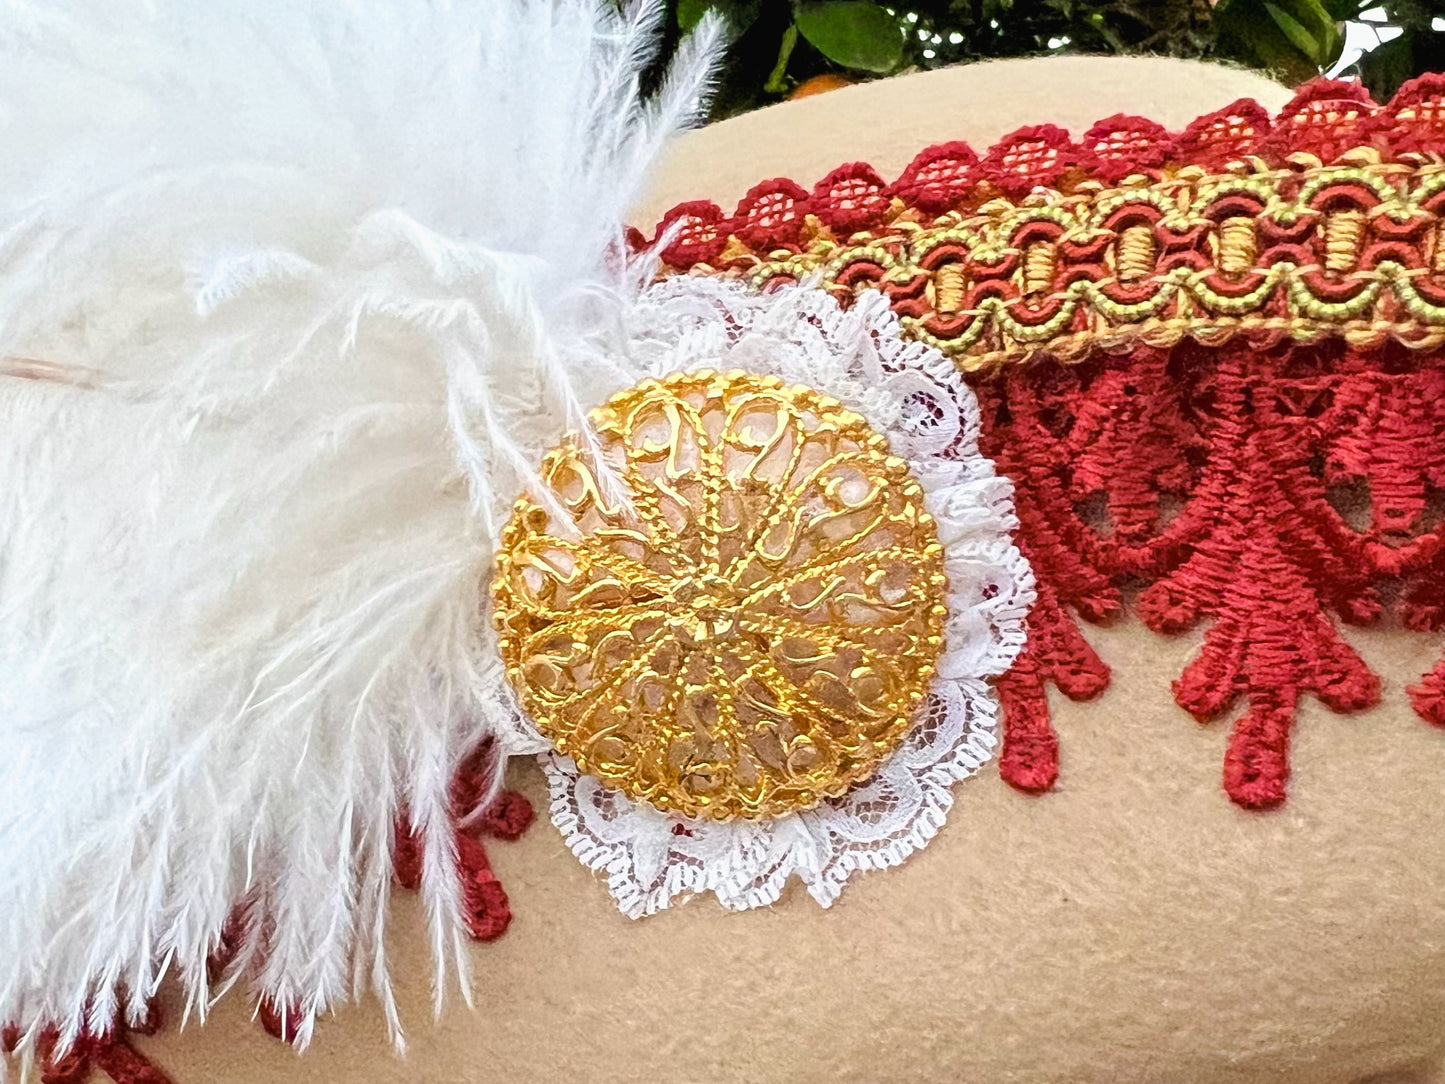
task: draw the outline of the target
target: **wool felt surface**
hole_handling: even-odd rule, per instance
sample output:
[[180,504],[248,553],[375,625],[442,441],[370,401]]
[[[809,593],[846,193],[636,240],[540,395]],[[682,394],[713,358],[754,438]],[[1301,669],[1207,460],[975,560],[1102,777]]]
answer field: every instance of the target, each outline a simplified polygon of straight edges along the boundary
[[[394,954],[411,1042],[404,1061],[393,1058],[371,1005],[320,1022],[313,1047],[300,1059],[249,1021],[250,1007],[238,997],[221,1002],[206,1025],[134,1040],[180,1084],[306,1081],[545,1082],[708,1081],[1275,1082],[1433,1081],[1445,1044],[1445,822],[1445,735],[1414,716],[1402,691],[1438,658],[1439,639],[1382,627],[1344,633],[1384,682],[1382,707],[1342,717],[1307,699],[1298,714],[1289,802],[1271,813],[1249,813],[1228,802],[1218,778],[1229,720],[1201,727],[1172,702],[1169,684],[1198,647],[1198,635],[1160,638],[1129,617],[1086,634],[1114,673],[1112,687],[1093,703],[1050,702],[1065,752],[1058,788],[1039,798],[1011,791],[990,768],[960,787],[946,827],[925,851],[894,871],[860,875],[831,910],[822,911],[795,886],[774,909],[731,915],[706,899],[637,923],[626,919],[543,819],[518,841],[488,847],[516,917],[502,940],[473,950],[481,1007],[473,1013],[457,1002],[432,1026],[423,918],[412,899],[399,899]],[[647,226],[679,200],[712,198],[727,206],[761,178],[790,175],[806,186],[841,162],[865,159],[890,178],[928,143],[961,138],[980,148],[1025,123],[1054,122],[1077,133],[1116,111],[1149,116],[1176,131],[1195,116],[1247,95],[1274,111],[1290,92],[1255,75],[1170,60],[1058,59],[983,65],[874,83],[762,111],[696,132],[676,143],[636,221]],[[519,761],[510,781],[545,809],[541,772]]]

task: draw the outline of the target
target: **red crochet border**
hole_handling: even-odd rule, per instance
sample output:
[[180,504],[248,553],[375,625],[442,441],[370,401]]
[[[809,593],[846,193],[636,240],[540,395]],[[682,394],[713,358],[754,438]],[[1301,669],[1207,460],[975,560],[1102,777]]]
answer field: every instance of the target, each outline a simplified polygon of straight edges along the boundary
[[965,142],[945,142],[923,149],[896,180],[889,184],[865,161],[842,164],[808,189],[786,177],[761,181],[747,192],[731,215],[710,200],[685,201],[668,210],[649,237],[634,228],[628,234],[638,250],[664,243],[657,253],[669,270],[725,269],[730,241],[754,255],[796,252],[805,240],[810,215],[841,239],[883,226],[901,206],[935,216],[972,210],[999,196],[1018,200],[1039,187],[1067,193],[1092,184],[1114,185],[1132,174],[1153,178],[1191,166],[1217,174],[1243,159],[1255,159],[1270,167],[1290,167],[1302,154],[1329,163],[1358,148],[1373,148],[1386,161],[1438,160],[1445,149],[1445,73],[1431,73],[1406,83],[1385,107],[1377,105],[1359,83],[1320,78],[1305,85],[1275,119],[1253,99],[1243,99],[1196,119],[1177,134],[1147,118],[1118,114],[1099,121],[1076,142],[1066,130],[1050,124],[1022,127],[979,155]]
[[[1020,544],[1040,582],[1025,652],[997,686],[1004,709],[1003,777],[1020,790],[1037,793],[1055,786],[1060,757],[1044,691],[1049,682],[1074,701],[1100,696],[1111,672],[1079,632],[1078,621],[1105,622],[1136,592],[1135,611],[1151,629],[1172,635],[1207,622],[1202,649],[1173,686],[1177,703],[1202,722],[1237,711],[1224,765],[1224,787],[1232,801],[1251,810],[1278,806],[1286,797],[1289,740],[1298,701],[1311,693],[1336,712],[1359,711],[1380,701],[1380,681],[1340,633],[1336,623],[1369,624],[1389,611],[1408,630],[1445,628],[1445,524],[1435,507],[1445,495],[1445,350],[1411,350],[1387,337],[1365,340],[1342,331],[1305,344],[1278,334],[1268,341],[1133,343],[1126,353],[1095,351],[1078,364],[1010,364],[969,376],[984,409],[983,448],[1016,483]],[[810,190],[782,178],[755,186],[731,216],[707,201],[680,204],[666,215],[652,237],[669,272],[743,274],[763,261],[786,262],[819,235],[866,248],[870,232],[898,219],[944,226],[995,198],[1022,199],[1039,186],[1061,193],[1099,191],[1127,176],[1179,176],[1181,170],[1225,171],[1244,158],[1259,167],[1303,173],[1350,155],[1438,172],[1445,149],[1445,75],[1415,79],[1381,108],[1355,83],[1321,80],[1308,84],[1273,121],[1255,101],[1239,101],[1172,134],[1144,118],[1113,116],[1076,141],[1056,126],[1025,127],[979,156],[961,142],[928,148],[890,185],[861,162],[839,167]],[[1413,219],[1408,275],[1445,277],[1444,202]],[[1420,717],[1445,728],[1444,660],[1408,692]],[[911,298],[905,285],[840,278],[826,282],[846,303],[856,289],[881,288],[905,315]],[[1363,523],[1341,493],[1370,505]],[[1262,216],[1257,205],[1233,213]]]

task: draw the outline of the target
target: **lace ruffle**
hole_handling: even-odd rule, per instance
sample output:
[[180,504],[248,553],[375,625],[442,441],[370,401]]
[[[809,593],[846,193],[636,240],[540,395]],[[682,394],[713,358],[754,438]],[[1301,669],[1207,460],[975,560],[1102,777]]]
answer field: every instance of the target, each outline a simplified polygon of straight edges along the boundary
[[904,745],[871,780],[810,811],[762,821],[703,822],[669,817],[604,788],[559,754],[541,755],[551,788],[551,817],[578,858],[606,876],[622,911],[635,918],[658,911],[680,896],[711,891],[729,908],[742,909],[773,903],[793,875],[826,907],[856,871],[896,865],[927,843],[942,825],[953,802],[952,787],[991,759],[997,741],[998,707],[987,680],[1005,672],[1024,644],[1024,618],[1033,598],[1033,575],[1008,535],[1013,526],[1012,487],[978,451],[979,407],[950,362],[929,347],[905,341],[883,298],[867,297],[845,312],[824,292],[800,287],[762,295],[721,279],[670,279],[651,288],[633,312],[632,340],[642,369],[659,376],[682,368],[744,369],[810,386],[858,411],[887,436],[892,452],[906,459],[923,485],[945,549],[949,614],[937,678]]

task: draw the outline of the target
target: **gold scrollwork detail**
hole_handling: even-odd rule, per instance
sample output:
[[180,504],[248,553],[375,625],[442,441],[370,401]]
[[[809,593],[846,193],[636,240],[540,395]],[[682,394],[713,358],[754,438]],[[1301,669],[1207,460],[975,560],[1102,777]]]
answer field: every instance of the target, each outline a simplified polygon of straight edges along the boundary
[[520,498],[504,533],[492,581],[493,614],[509,678],[539,730],[584,771],[634,799],[686,817],[759,818],[806,809],[870,777],[903,740],[934,673],[946,612],[943,550],[918,480],[862,417],[812,390],[749,373],[702,371],[643,381],[591,412],[591,437],[570,436],[544,457],[539,474],[545,493]]

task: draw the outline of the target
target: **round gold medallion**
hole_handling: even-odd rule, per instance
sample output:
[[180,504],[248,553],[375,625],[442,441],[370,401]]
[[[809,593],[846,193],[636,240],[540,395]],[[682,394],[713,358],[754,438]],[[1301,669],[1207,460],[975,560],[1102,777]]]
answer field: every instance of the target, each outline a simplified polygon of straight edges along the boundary
[[539,473],[547,492],[521,497],[506,528],[491,584],[494,616],[510,681],[538,729],[579,767],[629,797],[687,817],[754,818],[803,810],[870,777],[906,736],[941,651],[945,587],[943,552],[919,482],[865,419],[812,390],[745,373],[703,372],[641,382],[591,412],[592,440],[571,436],[545,456]]

